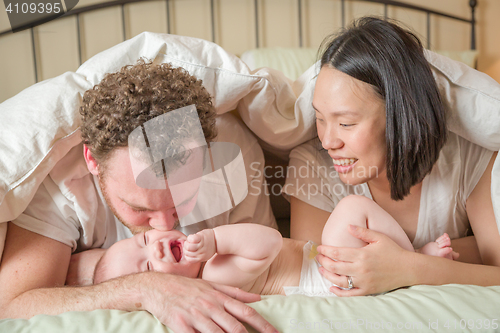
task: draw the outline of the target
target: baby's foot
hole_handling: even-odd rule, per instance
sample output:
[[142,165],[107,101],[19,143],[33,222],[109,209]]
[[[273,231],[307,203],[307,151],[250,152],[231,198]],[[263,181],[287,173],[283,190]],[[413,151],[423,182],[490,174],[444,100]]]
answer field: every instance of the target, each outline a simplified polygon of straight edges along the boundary
[[456,260],[460,255],[451,248],[451,241],[448,234],[445,233],[438,238],[437,238],[435,242],[431,242],[425,245],[420,249],[417,252],[424,254],[436,256],[454,260]]

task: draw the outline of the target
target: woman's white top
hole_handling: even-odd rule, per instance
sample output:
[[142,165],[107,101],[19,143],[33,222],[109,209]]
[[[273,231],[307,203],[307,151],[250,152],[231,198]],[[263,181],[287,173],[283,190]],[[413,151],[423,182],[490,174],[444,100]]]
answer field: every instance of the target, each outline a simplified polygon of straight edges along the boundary
[[[424,178],[422,186],[417,230],[413,244],[414,248],[419,248],[429,242],[433,241],[445,232],[453,239],[466,236],[470,226],[466,210],[466,202],[485,170],[492,156],[493,152],[470,142],[449,131],[448,140],[431,172]],[[356,194],[372,198],[369,188],[366,183],[358,185],[347,185],[342,182],[334,168],[332,160],[316,138],[297,147],[291,152],[287,179],[283,189],[284,197],[293,196],[313,206],[326,211],[331,212],[339,201],[347,195]]]

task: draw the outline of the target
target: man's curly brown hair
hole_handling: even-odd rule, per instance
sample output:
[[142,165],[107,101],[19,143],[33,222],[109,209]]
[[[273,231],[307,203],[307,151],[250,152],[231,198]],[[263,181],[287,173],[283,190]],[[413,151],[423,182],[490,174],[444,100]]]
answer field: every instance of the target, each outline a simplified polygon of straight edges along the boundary
[[210,95],[201,82],[182,68],[175,68],[169,63],[155,64],[141,60],[135,65],[124,66],[119,72],[105,75],[102,81],[91,89],[85,92],[80,112],[82,119],[81,131],[82,139],[99,165],[104,169],[109,156],[116,148],[127,147],[129,134],[136,128],[148,121],[162,114],[190,105],[195,104],[205,137],[208,143],[218,135],[215,124],[216,112]]

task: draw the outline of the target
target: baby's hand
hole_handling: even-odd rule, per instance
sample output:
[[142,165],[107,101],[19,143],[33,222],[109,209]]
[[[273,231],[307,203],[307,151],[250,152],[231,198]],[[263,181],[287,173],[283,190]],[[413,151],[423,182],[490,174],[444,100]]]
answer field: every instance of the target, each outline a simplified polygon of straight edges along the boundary
[[189,235],[184,243],[184,254],[187,261],[194,262],[201,262],[209,260],[216,252],[215,235],[213,229],[205,229],[195,234]]

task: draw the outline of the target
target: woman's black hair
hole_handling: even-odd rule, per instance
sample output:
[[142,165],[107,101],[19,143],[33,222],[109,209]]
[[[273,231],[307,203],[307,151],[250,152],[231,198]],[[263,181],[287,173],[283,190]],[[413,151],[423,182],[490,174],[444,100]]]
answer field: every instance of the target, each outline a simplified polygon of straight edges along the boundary
[[386,117],[386,157],[387,175],[391,188],[391,199],[400,200],[410,193],[410,188],[421,181],[432,169],[447,138],[445,110],[437,85],[423,51],[422,44],[414,34],[391,22],[373,17],[364,17],[354,22],[352,26],[342,32],[329,42],[322,44],[327,46],[321,57],[321,67],[330,66],[354,78],[372,85],[377,94],[385,101]]

